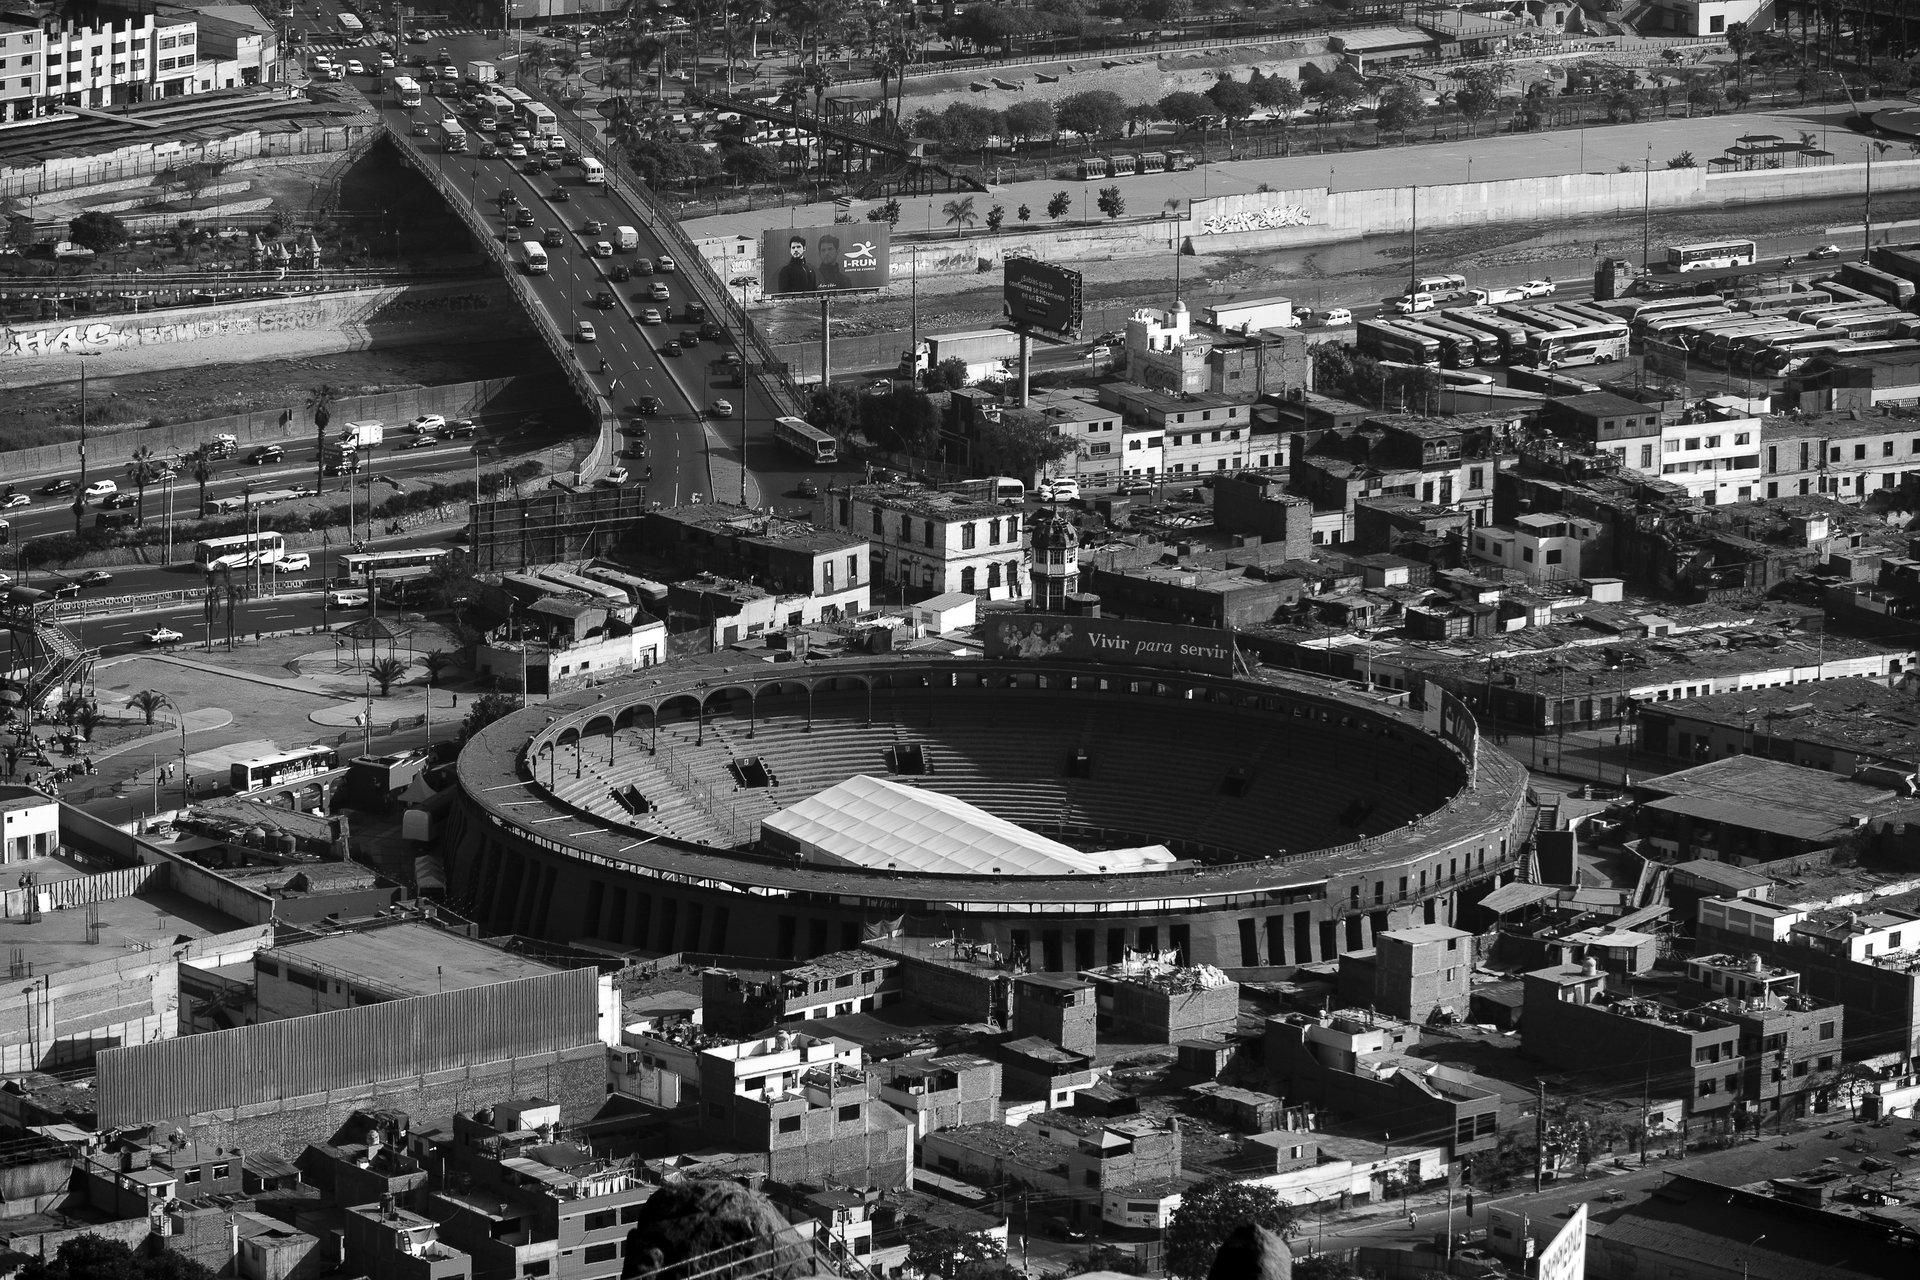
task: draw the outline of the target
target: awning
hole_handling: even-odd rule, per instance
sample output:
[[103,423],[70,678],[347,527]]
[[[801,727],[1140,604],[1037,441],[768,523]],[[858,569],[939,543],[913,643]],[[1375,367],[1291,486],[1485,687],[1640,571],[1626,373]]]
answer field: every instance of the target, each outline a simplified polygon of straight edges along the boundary
[[1553,898],[1560,892],[1560,887],[1554,886],[1518,882],[1498,887],[1483,898],[1479,905],[1498,914],[1503,914],[1535,903]]

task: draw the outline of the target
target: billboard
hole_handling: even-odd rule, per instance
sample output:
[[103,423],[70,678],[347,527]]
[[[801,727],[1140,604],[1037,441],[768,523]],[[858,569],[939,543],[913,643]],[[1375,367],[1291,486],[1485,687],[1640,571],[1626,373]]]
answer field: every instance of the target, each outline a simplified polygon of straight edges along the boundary
[[983,626],[986,657],[1016,660],[1058,659],[1073,662],[1091,661],[1158,667],[1216,675],[1233,674],[1235,650],[1229,632],[1207,628],[1049,614],[1000,615]]
[[889,277],[889,225],[882,223],[863,222],[768,230],[763,232],[762,277],[765,295],[792,295],[854,290],[875,290],[887,285]]
[[1082,322],[1083,287],[1081,273],[1028,258],[1007,257],[1004,261],[1004,302],[1007,315],[1016,325],[1069,335],[1076,334]]
[[1588,1206],[1583,1202],[1576,1206],[1567,1223],[1540,1251],[1537,1273],[1538,1280],[1584,1280],[1586,1272]]

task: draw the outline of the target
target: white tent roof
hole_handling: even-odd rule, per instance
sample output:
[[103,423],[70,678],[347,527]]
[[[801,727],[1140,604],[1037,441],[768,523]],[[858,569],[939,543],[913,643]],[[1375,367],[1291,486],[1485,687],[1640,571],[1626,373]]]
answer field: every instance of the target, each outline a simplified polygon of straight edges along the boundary
[[937,873],[1047,875],[1148,870],[1169,865],[1176,860],[1164,846],[1086,853],[1035,834],[951,796],[865,775],[858,775],[763,819],[765,827],[797,843],[805,860]]

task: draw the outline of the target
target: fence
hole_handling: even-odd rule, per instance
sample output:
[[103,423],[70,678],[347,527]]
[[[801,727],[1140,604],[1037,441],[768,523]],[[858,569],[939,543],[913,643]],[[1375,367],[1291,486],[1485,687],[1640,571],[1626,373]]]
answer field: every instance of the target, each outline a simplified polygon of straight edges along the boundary
[[347,152],[374,134],[380,125],[372,120],[318,127],[299,127],[286,120],[215,124],[213,128],[231,128],[233,133],[209,139],[171,130],[158,130],[151,141],[130,142],[115,156],[63,155],[50,157],[29,168],[0,168],[0,197],[27,200],[72,188],[153,176],[194,163],[229,164],[235,161]]
[[[31,910],[46,911],[78,907],[121,899],[135,894],[157,873],[165,869],[158,864],[144,864],[100,873],[41,883],[0,893],[0,917],[17,920]],[[95,941],[90,928],[88,941]]]

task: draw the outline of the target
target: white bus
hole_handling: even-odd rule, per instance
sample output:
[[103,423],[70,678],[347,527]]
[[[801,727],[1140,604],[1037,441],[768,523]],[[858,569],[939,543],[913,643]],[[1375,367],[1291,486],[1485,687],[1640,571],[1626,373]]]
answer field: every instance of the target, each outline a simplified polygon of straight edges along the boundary
[[584,182],[589,185],[600,185],[605,183],[605,172],[604,167],[600,161],[591,157],[583,157],[580,161]]
[[447,548],[417,548],[391,551],[341,554],[338,558],[341,574],[348,583],[363,585],[384,575],[391,576],[404,571],[432,568],[448,555]]
[[358,16],[349,12],[342,12],[338,18],[338,24],[344,32],[351,36],[358,36],[364,34],[365,29],[364,24]]
[[338,752],[334,748],[315,745],[295,749],[279,754],[231,763],[230,769],[231,786],[235,792],[249,792],[311,777],[339,768]]
[[519,245],[521,256],[521,267],[525,274],[546,274],[549,269],[549,258],[545,249],[538,241],[526,240]]
[[279,531],[266,531],[200,540],[195,546],[195,565],[205,572],[212,572],[245,566],[253,563],[276,564],[285,554],[284,536]]
[[1630,342],[1628,328],[1623,323],[1535,334],[1530,344],[1537,367],[1547,369],[1578,365],[1607,363],[1627,358]]
[[522,110],[526,125],[534,138],[552,141],[561,137],[556,115],[552,109],[541,103],[530,100]]
[[1467,287],[1466,277],[1459,274],[1438,274],[1418,277],[1414,282],[1413,293],[1451,293],[1464,292]]
[[837,442],[834,436],[815,427],[799,417],[784,416],[774,419],[774,434],[776,441],[818,465],[837,462]]
[[1672,246],[1667,248],[1667,265],[1669,270],[1679,272],[1753,265],[1757,257],[1757,244],[1751,240],[1729,240]]
[[441,128],[444,150],[448,153],[464,153],[467,149],[467,135],[464,128],[454,119],[442,120]]
[[979,501],[1011,506],[1022,506],[1026,499],[1026,486],[1021,480],[1012,477],[996,476],[961,481],[952,487],[955,492]]
[[401,107],[406,108],[419,108],[422,103],[422,89],[417,81],[407,75],[395,75],[391,81],[391,86]]

